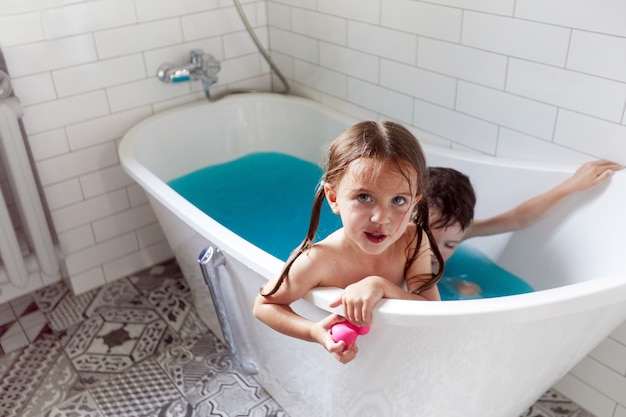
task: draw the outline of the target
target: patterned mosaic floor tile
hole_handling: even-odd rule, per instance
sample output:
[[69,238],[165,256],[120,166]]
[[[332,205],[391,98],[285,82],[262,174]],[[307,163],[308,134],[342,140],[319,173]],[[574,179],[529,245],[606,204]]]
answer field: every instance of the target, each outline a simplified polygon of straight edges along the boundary
[[185,413],[192,409],[195,416],[287,416],[281,408],[258,383],[254,378],[240,374],[234,370],[230,355],[223,343],[213,333],[209,332],[202,336],[187,340],[180,344],[172,347],[155,358],[185,396],[187,403],[184,407],[181,403],[172,404],[177,412]]
[[148,301],[176,331],[180,331],[187,316],[193,309],[192,297],[188,286],[181,272],[176,263],[170,263],[156,269],[152,269],[149,273],[139,274],[129,277],[130,282],[134,284]]
[[57,305],[70,291],[64,282],[61,281],[38,290],[33,293],[33,298],[43,312],[51,312]]
[[199,400],[193,406],[197,414],[203,416],[215,416],[228,417],[241,416],[260,417],[281,415],[286,416],[279,406],[253,378],[243,376],[233,371],[207,376],[201,380],[191,392],[186,395],[190,402],[195,398]]
[[207,375],[212,375],[228,371],[232,367],[227,349],[210,331],[204,335],[191,339],[187,339],[181,343],[169,348],[155,358],[169,376],[176,384],[181,392],[185,394],[189,392]]
[[126,277],[115,281],[96,290],[97,292],[94,298],[87,308],[84,312],[85,317],[89,318],[97,315],[112,309],[116,309],[122,307],[134,307],[144,305],[145,303],[139,292]]
[[64,400],[68,394],[80,390],[76,375],[69,363],[62,355],[62,348],[55,335],[50,331],[43,334],[33,343],[21,350],[0,358],[0,414],[4,417],[27,417],[36,415],[56,403]]
[[129,281],[134,285],[147,301],[161,316],[176,333],[179,339],[184,340],[208,333],[208,329],[198,315],[193,305],[193,299],[188,285],[178,265],[174,260],[129,277]]
[[156,410],[145,417],[199,417],[187,400],[186,398],[182,397],[165,404]]
[[68,398],[80,393],[84,392],[85,388],[80,382],[79,378],[71,363],[65,355],[61,354],[44,377],[29,401],[22,411],[21,417],[35,417],[40,415],[42,411],[47,410],[54,406],[63,402]]
[[160,265],[139,272],[129,277],[135,286],[144,294],[148,294],[154,290],[161,286],[160,282],[154,278],[159,277],[168,277],[177,280],[182,280],[184,283],[184,278],[179,266],[175,260],[171,260]]
[[4,304],[0,305],[0,327],[8,323],[12,323],[13,322],[17,319],[13,311],[13,310],[9,304]]
[[30,342],[26,334],[21,327],[18,321],[16,321],[0,326],[0,353],[2,355],[16,351],[26,347]]
[[524,413],[519,417],[594,417],[594,416],[552,388],[546,392],[543,396]]
[[89,393],[86,391],[72,397],[60,404],[51,408],[40,417],[105,417],[101,412],[93,399]]
[[195,309],[190,311],[186,316],[181,328],[177,335],[179,339],[184,340],[198,336],[206,334],[209,330],[197,313]]
[[[85,318],[84,313],[96,295],[98,290],[93,290],[86,293],[76,296],[67,290],[61,298],[54,302],[45,313],[50,323],[51,328],[57,332],[61,332],[73,326],[82,322]],[[53,300],[38,300],[39,305],[48,306],[48,302]],[[64,284],[59,285],[64,287]]]
[[95,384],[89,388],[94,400],[105,416],[141,417],[149,414],[161,407],[183,396],[173,383],[154,360],[148,359],[141,363],[114,377]]
[[188,338],[206,333],[207,329],[198,316],[191,302],[191,295],[177,264],[169,263],[129,278],[116,281],[97,290],[88,306],[82,309],[83,321],[78,325],[66,329],[60,337],[66,353],[79,373],[83,382],[88,385],[122,372],[170,346]]
[[36,340],[42,333],[49,330],[47,319],[36,302],[33,294],[27,294],[0,307],[0,356],[15,351],[20,350]]
[[39,308],[36,303],[34,299],[32,294],[28,294],[14,300],[9,303],[17,317],[20,317],[34,311],[39,310]]
[[94,379],[98,380],[122,372],[141,362],[169,344],[180,341],[177,336],[170,330],[164,320],[153,310],[145,306],[141,308],[135,307],[121,307],[117,309],[110,309],[100,315],[92,317],[86,320],[71,334],[62,339],[65,351],[79,373],[92,376],[83,380],[86,384],[94,381],[93,374],[101,374]]

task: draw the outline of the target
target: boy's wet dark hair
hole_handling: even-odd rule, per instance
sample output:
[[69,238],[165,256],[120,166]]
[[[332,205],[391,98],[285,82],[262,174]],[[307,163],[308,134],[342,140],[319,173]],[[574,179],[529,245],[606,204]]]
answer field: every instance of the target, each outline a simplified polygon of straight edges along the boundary
[[428,190],[426,196],[430,210],[435,211],[439,213],[439,218],[430,224],[431,229],[438,228],[446,228],[458,222],[463,230],[469,227],[474,217],[474,209],[476,202],[476,196],[469,177],[462,173],[452,168],[442,167],[429,167],[429,177]]

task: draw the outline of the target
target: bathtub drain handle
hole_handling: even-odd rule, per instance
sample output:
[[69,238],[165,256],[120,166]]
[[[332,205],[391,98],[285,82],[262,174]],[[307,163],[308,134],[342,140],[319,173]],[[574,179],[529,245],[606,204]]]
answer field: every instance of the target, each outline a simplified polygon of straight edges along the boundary
[[256,365],[251,361],[242,361],[238,351],[234,333],[229,320],[225,302],[220,283],[218,268],[225,265],[225,257],[219,249],[211,246],[206,246],[199,254],[198,259],[204,280],[209,289],[212,300],[216,311],[219,324],[223,334],[226,346],[231,356],[235,369],[243,374],[254,375],[258,373]]

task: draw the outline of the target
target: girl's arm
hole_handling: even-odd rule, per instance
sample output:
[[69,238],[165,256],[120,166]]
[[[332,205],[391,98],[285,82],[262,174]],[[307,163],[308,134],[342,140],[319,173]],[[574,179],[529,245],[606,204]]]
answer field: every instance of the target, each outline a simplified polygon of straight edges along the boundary
[[353,324],[359,326],[371,325],[372,312],[376,304],[383,298],[425,301],[432,300],[439,300],[439,294],[436,286],[418,294],[413,294],[384,278],[379,276],[368,276],[358,282],[347,287],[339,298],[333,301],[329,306],[334,307],[343,306],[344,314],[345,318]]
[[331,303],[330,307],[343,306],[345,319],[358,326],[370,325],[372,312],[376,304],[383,298],[425,301],[440,301],[439,291],[436,286],[415,294],[411,293],[432,277],[432,269],[430,253],[430,246],[427,239],[423,239],[418,258],[413,263],[407,272],[405,281],[407,290],[381,276],[368,276],[353,284],[347,286],[341,296]]
[[[253,314],[260,320],[275,330],[292,337],[308,341],[317,341],[311,334],[311,326],[313,322],[298,315],[291,309],[290,304],[301,298],[311,289],[319,285],[319,280],[315,279],[316,271],[315,265],[306,254],[302,254],[293,264],[288,276],[284,281],[276,293],[270,296],[257,295],[253,305]],[[263,290],[264,293],[275,286],[278,276],[274,280],[268,281]]]
[[343,322],[345,319],[335,313],[318,322],[314,322],[303,317],[295,313],[289,306],[267,302],[262,295],[258,295],[255,300],[253,312],[256,317],[275,330],[289,336],[298,338],[306,341],[319,343],[338,360],[342,363],[347,363],[354,359],[358,351],[356,344],[346,348],[344,341],[334,342],[330,333],[330,330],[333,324]]
[[509,211],[485,220],[476,220],[465,230],[464,240],[473,237],[490,235],[509,232],[525,228],[533,224],[566,198],[576,192],[587,190],[600,184],[610,177],[616,171],[624,167],[611,161],[600,160],[583,164],[571,177],[550,190],[523,203]]
[[[317,286],[320,281],[315,278],[316,272],[314,265],[308,257],[303,254],[293,263],[288,278],[284,281],[278,291],[270,296],[257,295],[253,305],[253,315],[273,329],[286,335],[307,341],[319,343],[338,360],[343,363],[347,363],[356,357],[357,350],[356,345],[346,348],[344,342],[334,342],[330,334],[330,328],[334,324],[344,319],[334,314],[316,323],[297,314],[291,309],[290,304],[298,299],[302,298],[309,290]],[[274,287],[277,278],[265,284],[264,292]]]

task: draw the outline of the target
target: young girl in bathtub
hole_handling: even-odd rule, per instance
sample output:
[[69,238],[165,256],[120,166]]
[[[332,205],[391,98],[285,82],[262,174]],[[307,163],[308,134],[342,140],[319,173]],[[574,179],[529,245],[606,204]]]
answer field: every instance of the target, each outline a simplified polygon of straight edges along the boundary
[[[315,195],[309,230],[303,242],[289,257],[280,275],[266,284],[255,299],[253,312],[256,317],[274,329],[287,335],[320,344],[342,363],[347,363],[356,357],[358,350],[355,343],[348,346],[342,341],[334,342],[330,332],[332,325],[347,320],[358,327],[370,325],[372,309],[381,298],[394,298],[416,300],[441,300],[436,284],[442,273],[432,274],[431,251],[444,264],[428,228],[428,210],[422,199],[425,190],[427,169],[424,154],[416,138],[403,126],[389,121],[380,123],[368,121],[359,123],[347,129],[332,142],[326,157],[322,182]],[[331,307],[343,306],[345,319],[335,314],[315,323],[299,315],[291,309],[290,304],[304,296],[309,290],[319,286],[344,288],[342,295],[331,303]],[[341,216],[343,227],[319,242],[314,241],[324,200],[328,202],[333,212]]]
[[[610,178],[615,171],[623,169],[621,165],[610,161],[600,160],[585,163],[568,179],[546,192],[524,202],[511,210],[487,219],[474,220],[474,209],[476,198],[470,179],[464,174],[452,168],[429,167],[429,186],[426,198],[428,202],[430,218],[429,225],[442,257],[446,261],[452,256],[461,242],[470,238],[505,233],[522,229],[532,225],[572,194],[590,189]],[[443,284],[452,285],[461,298],[475,298],[480,296],[481,287],[474,282],[454,279],[450,283],[446,277]],[[433,270],[436,271],[440,262],[433,258]]]

